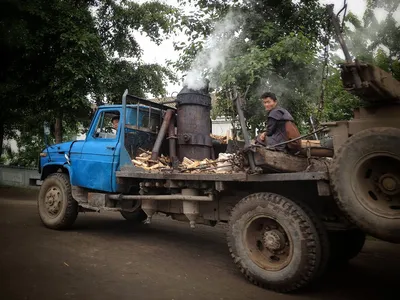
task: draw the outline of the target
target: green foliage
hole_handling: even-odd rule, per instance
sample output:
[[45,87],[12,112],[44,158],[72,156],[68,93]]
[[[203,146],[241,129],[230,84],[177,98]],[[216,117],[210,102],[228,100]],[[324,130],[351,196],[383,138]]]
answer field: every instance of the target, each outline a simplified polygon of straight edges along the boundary
[[353,116],[353,109],[360,106],[360,101],[358,97],[352,95],[343,89],[339,70],[331,67],[329,76],[326,82],[324,109],[320,120],[322,122],[331,121],[350,120]]
[[[157,44],[174,32],[178,16],[176,9],[156,1],[140,4],[125,0],[89,0],[85,1],[63,0],[50,1],[40,0],[27,1],[5,0],[0,11],[0,53],[3,58],[0,63],[0,143],[18,130],[24,133],[24,128],[29,128],[36,137],[31,139],[41,142],[37,135],[42,131],[43,120],[49,121],[54,126],[57,120],[62,120],[64,130],[87,124],[91,109],[90,97],[98,104],[119,101],[125,88],[142,97],[147,91],[157,96],[165,93],[164,85],[166,81],[175,79],[170,69],[154,64],[144,64],[141,60],[142,51],[134,35],[141,32]],[[30,141],[20,136],[20,146]],[[56,134],[59,138],[61,131]]]
[[[263,128],[266,116],[259,98],[260,94],[265,91],[276,92],[280,104],[289,110],[295,118],[301,130],[305,132],[310,130],[309,117],[318,118],[318,122],[333,120],[347,120],[352,118],[354,108],[360,105],[360,100],[343,89],[339,69],[335,66],[341,60],[332,52],[338,49],[338,43],[330,42],[329,74],[326,80],[322,82],[322,68],[324,64],[324,58],[321,52],[327,34],[332,34],[327,17],[325,8],[320,6],[319,1],[250,1],[209,0],[205,1],[181,1],[192,3],[199,10],[186,18],[195,21],[196,27],[182,22],[188,36],[188,42],[177,45],[176,49],[181,51],[181,58],[174,66],[183,72],[191,69],[191,63],[199,52],[207,50],[206,38],[221,38],[211,34],[213,30],[223,18],[232,14],[240,21],[235,34],[224,41],[230,42],[230,50],[225,53],[225,63],[203,73],[216,85],[217,100],[213,108],[213,117],[224,115],[235,119],[235,110],[232,106],[230,94],[234,85],[242,94],[249,88],[246,99],[245,112],[249,127],[254,134],[256,128]],[[352,55],[362,61],[373,63],[385,70],[392,73],[394,77],[399,79],[399,65],[400,29],[392,15],[399,5],[399,1],[395,0],[377,1],[367,0],[368,4],[363,20],[358,19],[352,12],[347,12],[344,31],[347,43]],[[388,16],[384,22],[378,23],[373,10],[378,7],[386,9]],[[320,100],[325,103],[321,113],[318,108]],[[325,91],[321,95],[321,84],[325,84]]]
[[148,64],[132,63],[125,60],[117,59],[112,59],[109,65],[109,75],[104,82],[105,89],[104,96],[108,103],[121,103],[121,92],[129,86],[129,93],[141,97],[145,97],[145,92],[149,92],[156,96],[166,94],[164,83],[168,80],[172,81],[176,80],[175,75],[168,69],[162,66],[155,64]]
[[157,44],[161,43],[164,37],[171,33],[177,20],[178,16],[175,9],[169,6],[156,1],[140,4],[130,1],[124,0],[120,1],[110,0],[103,0],[98,2],[96,9],[96,18],[102,43],[108,55],[112,56],[116,51],[120,57],[128,55],[134,57],[139,57],[142,51],[134,36],[134,32],[138,32],[146,34],[151,40]]
[[[321,63],[315,58],[320,48],[321,30],[325,24],[323,20],[325,15],[318,1],[300,1],[296,4],[292,1],[198,1],[196,5],[204,13],[189,16],[199,23],[208,25],[200,27],[201,33],[194,34],[194,28],[188,26],[186,30],[189,34],[188,43],[179,45],[178,49],[183,49],[180,61],[174,66],[183,71],[190,69],[190,63],[200,50],[207,51],[208,44],[204,42],[204,37],[208,36],[219,24],[212,21],[225,19],[224,22],[239,20],[235,35],[224,38],[214,34],[213,39],[222,39],[221,45],[229,41],[229,50],[224,53],[225,57],[224,63],[204,73],[217,88],[217,102],[213,109],[213,115],[233,116],[234,112],[231,101],[227,95],[234,84],[243,94],[249,86],[245,108],[246,118],[253,134],[257,128],[263,128],[266,118],[265,113],[259,98],[264,91],[271,91],[277,94],[280,104],[289,110],[300,124],[306,123],[310,115],[315,109],[318,93],[316,88],[319,84],[321,75]],[[215,49],[209,49],[211,57]]]
[[[362,21],[350,13],[346,19],[351,24],[355,26],[354,31],[348,26],[346,26],[347,40],[350,50],[354,56],[360,60],[374,64],[386,71],[391,73],[397,80],[400,80],[399,72],[398,68],[400,59],[400,25],[395,19],[393,15],[396,10],[400,8],[400,2],[397,0],[387,0],[383,1],[367,0],[367,8]],[[385,19],[379,23],[375,15],[374,9],[382,8],[386,11],[387,15]]]

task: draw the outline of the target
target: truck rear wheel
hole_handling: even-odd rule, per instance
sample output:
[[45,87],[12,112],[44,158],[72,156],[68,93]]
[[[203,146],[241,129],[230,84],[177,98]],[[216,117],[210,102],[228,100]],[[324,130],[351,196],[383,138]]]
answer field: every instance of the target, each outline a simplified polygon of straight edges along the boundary
[[347,218],[363,231],[377,238],[391,242],[400,243],[400,129],[390,128],[371,128],[357,133],[349,138],[339,149],[333,160],[331,167],[331,183],[336,202]]
[[292,292],[304,287],[314,281],[324,272],[329,256],[329,241],[324,227],[311,210],[284,197],[273,193],[260,193],[250,195],[241,200],[233,209],[229,222],[229,228],[227,236],[229,248],[234,261],[245,276],[250,282],[268,289],[280,292]]
[[136,200],[135,202],[135,200],[130,202],[125,202],[125,204],[122,209],[128,209],[131,211],[125,210],[121,210],[120,212],[123,218],[128,221],[132,222],[137,223],[143,222],[147,217],[146,213],[141,209],[141,201]]
[[146,213],[140,208],[133,212],[124,211],[120,211],[121,214],[124,219],[131,222],[138,223],[143,222],[147,217]]
[[329,237],[331,249],[330,254],[331,256],[330,261],[332,265],[347,263],[350,260],[356,257],[362,250],[366,240],[366,236],[365,233],[358,229],[353,229],[351,230],[335,231],[329,232]]
[[43,224],[48,228],[60,230],[70,228],[76,220],[78,213],[78,203],[73,198],[71,192],[71,187],[68,175],[63,173],[55,173],[48,176],[44,181],[40,189],[38,200],[38,205],[39,215]]

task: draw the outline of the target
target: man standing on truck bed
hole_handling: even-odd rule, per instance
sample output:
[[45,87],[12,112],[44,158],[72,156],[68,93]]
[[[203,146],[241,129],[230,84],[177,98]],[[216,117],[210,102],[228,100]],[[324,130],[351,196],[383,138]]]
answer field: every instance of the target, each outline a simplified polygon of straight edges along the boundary
[[266,132],[261,133],[257,138],[257,142],[273,148],[279,151],[286,151],[293,152],[301,150],[301,141],[299,140],[280,145],[279,144],[298,137],[301,136],[290,113],[285,109],[279,106],[278,105],[276,94],[270,92],[266,92],[261,95],[261,99],[265,108],[268,113],[267,126]]

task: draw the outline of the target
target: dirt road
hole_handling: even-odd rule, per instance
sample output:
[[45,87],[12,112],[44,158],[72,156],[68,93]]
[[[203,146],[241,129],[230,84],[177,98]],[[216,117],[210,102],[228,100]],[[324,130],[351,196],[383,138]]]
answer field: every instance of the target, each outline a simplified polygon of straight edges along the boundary
[[165,300],[192,299],[222,300],[233,299],[271,299],[275,300],[304,299],[397,299],[396,294],[400,270],[400,246],[376,241],[369,241],[361,254],[344,269],[332,271],[311,291],[298,295],[281,295],[264,290],[248,283],[235,267],[229,256],[222,227],[213,228],[198,226],[195,230],[191,230],[188,225],[160,217],[156,218],[152,224],[133,227],[117,213],[108,213],[79,215],[77,222],[72,230],[59,232],[43,228],[38,217],[34,199],[35,191],[16,192],[0,188],[0,299],[8,300],[77,299],[87,300],[118,299],[161,299]]

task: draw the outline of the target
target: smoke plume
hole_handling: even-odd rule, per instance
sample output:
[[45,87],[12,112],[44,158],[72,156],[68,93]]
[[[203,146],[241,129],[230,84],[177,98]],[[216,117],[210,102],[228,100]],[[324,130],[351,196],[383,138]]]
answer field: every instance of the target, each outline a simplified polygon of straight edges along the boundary
[[[195,90],[204,88],[206,84],[203,77],[209,72],[219,67],[223,67],[234,40],[234,36],[240,25],[240,16],[230,11],[221,22],[216,23],[212,33],[205,43],[203,49],[196,57],[191,66],[191,68],[188,72],[184,81],[184,85],[191,89],[195,89]],[[214,82],[212,81],[208,84],[212,87],[216,87]]]

